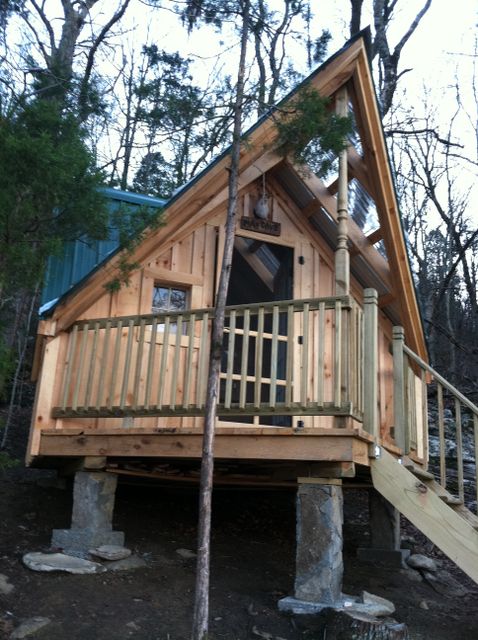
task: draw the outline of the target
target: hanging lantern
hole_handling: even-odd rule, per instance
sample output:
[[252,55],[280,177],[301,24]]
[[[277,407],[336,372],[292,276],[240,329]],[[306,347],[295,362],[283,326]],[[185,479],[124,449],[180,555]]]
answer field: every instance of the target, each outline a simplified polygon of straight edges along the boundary
[[254,207],[254,214],[257,218],[265,220],[269,217],[269,211],[268,194],[266,193],[265,176],[265,172],[262,175],[262,194]]

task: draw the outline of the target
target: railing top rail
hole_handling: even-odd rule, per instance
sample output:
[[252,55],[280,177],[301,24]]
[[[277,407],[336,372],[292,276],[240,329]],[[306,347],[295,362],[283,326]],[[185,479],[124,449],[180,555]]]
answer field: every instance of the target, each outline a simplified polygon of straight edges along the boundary
[[404,343],[403,348],[404,352],[410,357],[424,370],[431,374],[432,377],[441,385],[449,391],[465,406],[471,410],[474,414],[478,416],[478,407],[465,396],[449,382],[443,377],[427,363],[408,347]]
[[[194,309],[127,316],[107,317],[92,319],[83,319],[76,322],[70,327],[84,328],[86,326],[91,329],[104,328],[109,324],[110,328],[115,328],[121,323],[124,327],[132,322],[133,326],[143,324],[151,324],[155,318],[161,324],[168,316],[171,320],[180,316],[186,322],[193,314],[197,317],[207,313],[210,318],[214,317],[215,308]],[[226,316],[235,311],[239,316],[248,310],[253,312],[261,308],[267,311],[278,307],[281,310],[287,310],[292,305],[295,311],[300,311],[305,304],[309,304],[309,311],[318,310],[322,303],[327,311],[334,308],[339,301],[343,309],[349,309],[358,303],[350,296],[330,296],[328,297],[254,303],[230,306],[226,307]]]

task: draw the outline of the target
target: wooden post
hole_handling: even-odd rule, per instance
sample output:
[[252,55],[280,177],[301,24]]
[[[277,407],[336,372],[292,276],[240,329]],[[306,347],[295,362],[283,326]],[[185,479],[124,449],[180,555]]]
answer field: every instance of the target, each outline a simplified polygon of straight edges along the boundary
[[364,355],[363,360],[364,408],[364,429],[376,438],[378,435],[378,384],[377,380],[378,372],[378,295],[376,289],[364,289]]
[[[337,231],[337,244],[335,252],[335,295],[348,295],[350,290],[350,258],[347,244],[348,240],[348,178],[347,151],[345,148],[339,155],[339,168],[338,183],[337,206],[337,218],[338,222]],[[337,95],[336,111],[339,116],[346,117],[348,113],[348,97],[346,88],[342,86]]]
[[404,453],[409,453],[409,442],[405,406],[405,365],[403,349],[404,341],[404,329],[398,325],[393,328],[393,394],[395,442],[402,449]]

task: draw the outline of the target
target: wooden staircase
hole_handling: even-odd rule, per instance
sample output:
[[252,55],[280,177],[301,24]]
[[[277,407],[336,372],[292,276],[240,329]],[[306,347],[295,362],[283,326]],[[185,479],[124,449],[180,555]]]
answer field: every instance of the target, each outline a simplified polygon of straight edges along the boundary
[[377,447],[375,456],[371,461],[371,470],[373,485],[396,509],[406,517],[469,576],[478,584],[478,518],[464,505],[463,500],[452,495],[437,482],[432,474],[415,465],[405,458],[402,462],[381,447]]

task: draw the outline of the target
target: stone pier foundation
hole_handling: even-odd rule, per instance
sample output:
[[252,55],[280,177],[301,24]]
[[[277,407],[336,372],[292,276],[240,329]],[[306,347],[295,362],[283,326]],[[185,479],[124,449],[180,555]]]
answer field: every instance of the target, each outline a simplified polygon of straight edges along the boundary
[[69,553],[87,553],[89,549],[102,545],[124,545],[124,532],[112,531],[112,521],[117,480],[117,476],[112,473],[82,471],[75,474],[73,501],[72,521],[70,529],[53,529],[51,547],[60,548]]
[[321,484],[319,479],[314,479],[314,484],[309,481],[299,484],[297,499],[297,529],[296,572],[294,597],[281,600],[278,607],[282,610],[310,613],[331,605],[340,606],[343,601],[342,591],[343,565],[342,549],[343,545],[343,498],[341,481],[325,480]]

